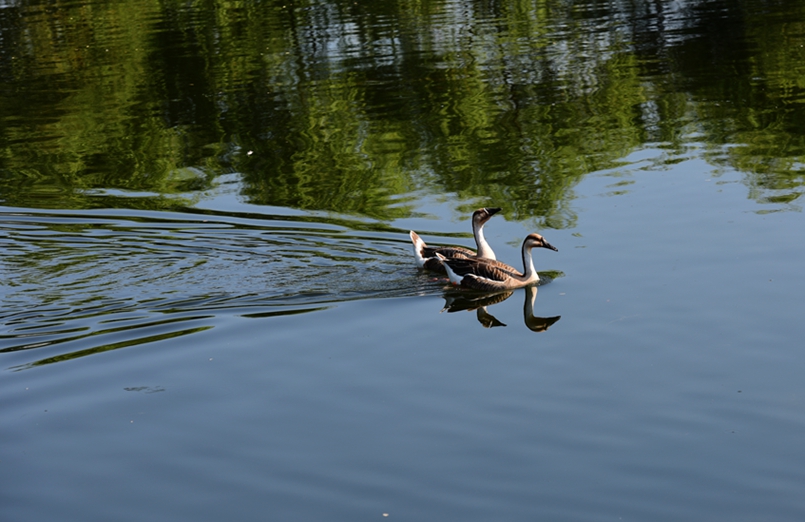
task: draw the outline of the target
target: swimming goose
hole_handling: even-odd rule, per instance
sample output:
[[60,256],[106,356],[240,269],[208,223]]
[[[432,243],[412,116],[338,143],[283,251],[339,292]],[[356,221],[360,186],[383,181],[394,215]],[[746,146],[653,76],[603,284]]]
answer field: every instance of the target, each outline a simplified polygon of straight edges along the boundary
[[483,259],[473,258],[446,258],[436,251],[436,256],[442,261],[445,266],[447,274],[452,284],[464,288],[490,292],[519,288],[539,281],[539,277],[533,265],[531,249],[536,247],[540,247],[558,251],[539,234],[533,233],[526,237],[522,245],[522,256],[524,267],[524,273],[520,273],[513,267],[497,262],[489,262]]
[[483,232],[483,226],[493,215],[499,212],[502,208],[481,208],[474,212],[472,218],[472,226],[477,248],[477,253],[462,247],[428,247],[416,232],[410,230],[409,234],[413,243],[414,254],[418,267],[439,272],[446,273],[441,261],[436,256],[436,252],[447,258],[482,258],[490,260],[496,260],[495,254],[485,239]]

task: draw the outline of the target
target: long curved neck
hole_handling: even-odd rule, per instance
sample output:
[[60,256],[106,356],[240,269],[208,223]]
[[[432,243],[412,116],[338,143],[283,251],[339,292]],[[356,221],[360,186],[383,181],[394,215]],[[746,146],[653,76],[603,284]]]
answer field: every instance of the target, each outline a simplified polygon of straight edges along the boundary
[[493,260],[497,259],[492,249],[487,242],[484,236],[483,229],[483,222],[479,225],[473,224],[473,232],[477,247],[477,257]]
[[524,242],[522,249],[522,256],[524,268],[524,274],[517,279],[530,283],[539,281],[539,277],[534,267],[532,257],[532,247],[528,245]]

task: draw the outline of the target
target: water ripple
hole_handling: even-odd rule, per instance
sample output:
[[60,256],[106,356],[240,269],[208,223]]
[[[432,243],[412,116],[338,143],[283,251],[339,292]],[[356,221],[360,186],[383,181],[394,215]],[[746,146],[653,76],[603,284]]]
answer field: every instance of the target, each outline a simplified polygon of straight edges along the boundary
[[26,209],[6,209],[0,212],[0,241],[5,248],[2,257],[2,310],[0,314],[0,354],[35,350],[36,356],[14,360],[10,367],[18,369],[198,332],[213,327],[213,318],[221,313],[252,317],[266,317],[322,310],[344,300],[403,296],[437,292],[441,285],[419,275],[411,262],[406,233],[380,224],[317,216],[198,214],[133,211],[41,211]]

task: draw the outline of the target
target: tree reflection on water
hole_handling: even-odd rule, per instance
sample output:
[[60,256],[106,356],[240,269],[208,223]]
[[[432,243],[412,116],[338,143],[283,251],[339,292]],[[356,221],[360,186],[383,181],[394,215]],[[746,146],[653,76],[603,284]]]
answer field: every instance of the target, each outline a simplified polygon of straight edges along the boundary
[[[805,6],[795,3],[700,1],[631,3],[567,2],[528,3],[515,0],[490,4],[467,1],[364,3],[333,1],[299,5],[275,3],[97,2],[44,4],[24,0],[2,7],[0,62],[0,201],[6,205],[45,208],[90,208],[115,206],[159,209],[190,205],[223,174],[239,172],[245,182],[243,193],[251,203],[358,214],[385,220],[411,216],[418,197],[456,193],[469,207],[481,199],[497,202],[512,219],[535,219],[540,227],[573,227],[572,188],[588,172],[619,168],[627,154],[649,144],[666,150],[671,163],[695,150],[711,163],[741,170],[751,198],[775,208],[791,208],[803,190],[803,67],[805,63]],[[145,192],[144,197],[111,199],[98,197],[95,188]]]

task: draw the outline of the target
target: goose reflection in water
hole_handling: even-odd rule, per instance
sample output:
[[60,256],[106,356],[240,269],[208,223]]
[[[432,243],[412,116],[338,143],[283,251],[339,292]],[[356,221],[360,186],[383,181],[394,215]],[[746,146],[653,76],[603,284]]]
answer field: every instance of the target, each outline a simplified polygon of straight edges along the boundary
[[[483,327],[488,328],[507,325],[488,312],[488,307],[501,303],[513,295],[514,291],[510,290],[494,294],[478,295],[468,295],[467,293],[453,290],[447,290],[444,295],[445,305],[442,310],[450,313],[464,311],[476,311],[478,321]],[[543,332],[559,320],[562,316],[544,317],[534,316],[534,306],[538,290],[536,285],[530,285],[523,288],[525,298],[523,310],[524,322],[527,328],[534,332]]]

